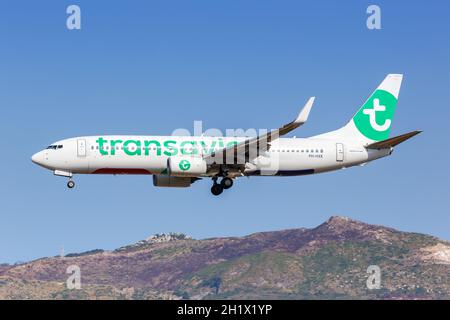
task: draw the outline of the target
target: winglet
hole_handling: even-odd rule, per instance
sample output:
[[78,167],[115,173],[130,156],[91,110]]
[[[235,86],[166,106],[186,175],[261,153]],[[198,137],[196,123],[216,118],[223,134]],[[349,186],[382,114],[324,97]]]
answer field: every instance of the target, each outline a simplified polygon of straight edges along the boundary
[[300,112],[294,123],[298,124],[302,124],[306,122],[307,120],[312,107],[315,99],[315,97],[310,97],[309,99]]

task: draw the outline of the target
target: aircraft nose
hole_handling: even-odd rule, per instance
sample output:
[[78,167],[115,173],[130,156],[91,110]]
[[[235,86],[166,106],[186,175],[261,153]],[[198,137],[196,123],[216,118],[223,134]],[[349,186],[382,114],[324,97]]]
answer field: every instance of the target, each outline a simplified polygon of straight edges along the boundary
[[32,155],[31,159],[33,163],[40,164],[42,164],[43,160],[43,156],[42,152],[38,152],[33,155]]

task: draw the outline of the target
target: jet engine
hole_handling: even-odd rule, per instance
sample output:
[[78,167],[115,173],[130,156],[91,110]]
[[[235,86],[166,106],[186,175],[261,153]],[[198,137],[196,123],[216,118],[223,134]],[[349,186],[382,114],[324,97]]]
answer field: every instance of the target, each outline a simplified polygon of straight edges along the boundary
[[175,177],[197,177],[206,173],[207,171],[207,166],[206,162],[203,158],[197,157],[170,157],[167,164],[168,170],[168,175]]

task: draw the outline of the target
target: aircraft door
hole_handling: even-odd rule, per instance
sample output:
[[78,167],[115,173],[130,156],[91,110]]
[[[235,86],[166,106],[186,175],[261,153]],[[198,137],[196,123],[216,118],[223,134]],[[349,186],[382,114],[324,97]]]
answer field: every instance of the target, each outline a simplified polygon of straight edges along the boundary
[[78,139],[77,142],[77,153],[78,157],[85,157],[86,155],[86,140],[84,139]]
[[344,145],[341,143],[337,143],[336,146],[336,161],[339,162],[343,162],[344,160]]

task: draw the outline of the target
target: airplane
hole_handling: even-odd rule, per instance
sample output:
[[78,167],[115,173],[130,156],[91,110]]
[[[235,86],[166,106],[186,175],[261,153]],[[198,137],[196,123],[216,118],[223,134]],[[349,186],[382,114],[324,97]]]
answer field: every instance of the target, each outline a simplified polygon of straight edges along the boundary
[[244,136],[223,137],[201,136],[156,136],[116,135],[82,136],[58,141],[32,156],[31,161],[51,171],[56,175],[68,178],[67,187],[71,189],[76,185],[72,178],[74,174],[144,174],[153,176],[153,185],[157,187],[189,187],[196,181],[203,178],[212,178],[211,193],[216,196],[233,186],[234,181],[239,177],[264,176],[300,176],[321,173],[365,164],[369,162],[392,154],[394,147],[421,132],[418,129],[389,139],[389,135],[403,77],[403,74],[388,74],[382,82],[345,126],[333,131],[306,138],[281,138],[286,134],[303,125],[308,119],[315,97],[310,98],[300,112],[295,120],[279,128],[250,137]]

